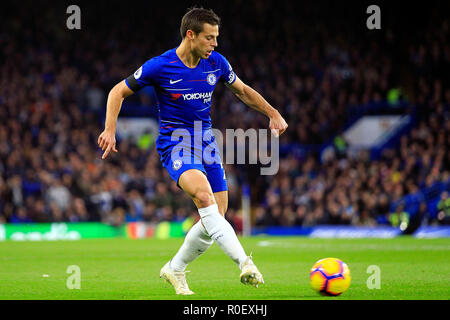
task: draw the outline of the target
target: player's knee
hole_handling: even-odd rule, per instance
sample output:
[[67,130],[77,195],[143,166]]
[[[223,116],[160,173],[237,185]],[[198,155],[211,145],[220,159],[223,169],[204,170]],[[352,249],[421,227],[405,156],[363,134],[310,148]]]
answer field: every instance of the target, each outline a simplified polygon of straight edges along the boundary
[[198,208],[202,208],[207,207],[214,204],[215,202],[213,193],[206,191],[200,190],[196,192],[195,193],[193,198],[194,202]]

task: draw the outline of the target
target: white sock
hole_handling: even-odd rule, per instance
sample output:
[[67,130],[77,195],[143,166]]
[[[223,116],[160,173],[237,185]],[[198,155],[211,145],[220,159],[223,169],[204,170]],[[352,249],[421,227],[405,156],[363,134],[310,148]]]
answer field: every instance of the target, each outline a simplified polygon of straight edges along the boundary
[[170,263],[170,267],[176,271],[184,271],[189,263],[194,260],[204,252],[212,245],[213,241],[209,236],[202,224],[200,219],[187,233],[183,244]]
[[241,268],[242,264],[248,258],[243,248],[238,239],[234,230],[227,220],[220,214],[217,204],[214,204],[208,207],[198,209],[202,221],[209,235],[234,262]]

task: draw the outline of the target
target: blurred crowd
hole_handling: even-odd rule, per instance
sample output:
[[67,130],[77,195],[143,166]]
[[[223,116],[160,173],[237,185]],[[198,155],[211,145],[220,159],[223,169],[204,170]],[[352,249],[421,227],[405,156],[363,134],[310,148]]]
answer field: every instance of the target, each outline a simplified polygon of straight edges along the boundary
[[382,223],[400,225],[395,217],[407,209],[407,220],[414,214],[431,223],[436,218],[427,214],[438,210],[435,202],[427,203],[423,190],[431,190],[436,187],[443,186],[450,187],[450,155],[448,149],[450,145],[450,113],[438,108],[430,117],[421,121],[418,127],[413,129],[409,136],[403,136],[399,147],[395,149],[386,149],[379,160],[371,160],[369,152],[361,151],[353,155],[346,154],[330,159],[321,164],[316,157],[310,156],[302,161],[291,156],[281,161],[281,169],[277,175],[267,179],[267,187],[263,198],[255,213],[255,226],[273,225],[290,226],[294,225],[311,226],[318,224],[346,224],[371,226]]
[[[278,175],[261,177],[244,166],[225,166],[229,189],[229,209],[226,216],[239,232],[242,227],[241,204],[241,187],[246,180],[252,190],[253,222],[255,226],[337,224],[372,225],[383,223],[395,224],[394,217],[407,209],[402,201],[407,196],[418,196],[416,212],[425,217],[430,210],[420,191],[450,180],[450,111],[448,22],[438,6],[432,11],[433,23],[416,26],[419,30],[410,30],[400,24],[377,31],[368,31],[364,25],[356,29],[352,10],[344,10],[329,1],[323,11],[310,3],[296,8],[287,2],[236,1],[234,6],[216,3],[214,9],[222,18],[218,50],[227,57],[240,78],[261,93],[287,120],[290,129],[280,139],[281,147],[292,144],[317,145],[329,142],[344,129],[350,117],[349,108],[385,102],[392,88],[401,88],[401,98],[417,112],[418,125],[402,138],[398,147],[384,151],[380,159],[372,160],[368,152],[352,153],[347,148],[336,150],[335,156],[324,162],[316,151],[300,155],[287,153],[281,160]],[[20,5],[8,4],[6,10],[15,14],[3,18],[0,33],[0,204],[0,222],[100,221],[116,225],[129,221],[181,221],[190,216],[198,218],[194,204],[174,183],[163,169],[155,148],[142,148],[135,141],[119,140],[117,153],[102,161],[96,139],[103,129],[103,119],[108,91],[117,83],[132,73],[146,60],[180,44],[178,26],[186,8],[173,9],[170,15],[160,15],[150,10],[135,11],[117,3],[98,2],[82,5],[82,29],[69,31],[62,25],[65,9],[59,4],[44,12],[36,12],[31,1]],[[244,105],[222,85],[218,85],[213,96],[212,124],[223,131],[227,128],[267,128],[267,119]],[[126,100],[149,107],[148,95],[140,92]],[[337,9],[343,16],[332,15]]]

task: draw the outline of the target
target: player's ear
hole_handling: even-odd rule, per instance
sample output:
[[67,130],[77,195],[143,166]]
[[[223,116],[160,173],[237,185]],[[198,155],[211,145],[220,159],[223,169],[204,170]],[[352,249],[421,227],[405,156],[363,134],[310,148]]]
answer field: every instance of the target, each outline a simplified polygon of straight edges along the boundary
[[186,38],[190,39],[188,40],[193,40],[195,37],[195,32],[193,30],[189,29],[186,32]]

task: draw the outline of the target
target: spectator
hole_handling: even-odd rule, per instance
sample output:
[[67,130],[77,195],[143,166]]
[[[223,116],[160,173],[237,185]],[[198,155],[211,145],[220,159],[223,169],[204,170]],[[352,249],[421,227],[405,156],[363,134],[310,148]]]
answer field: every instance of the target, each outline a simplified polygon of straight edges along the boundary
[[442,192],[440,200],[437,205],[438,209],[438,216],[437,216],[439,223],[444,224],[450,224],[450,197],[448,196],[448,192]]
[[389,221],[393,227],[400,227],[401,230],[405,230],[407,227],[409,223],[410,216],[408,212],[404,211],[404,204],[399,204],[401,205],[398,205],[395,211],[395,212],[390,213],[389,217]]
[[17,212],[14,212],[10,220],[11,223],[30,223],[33,221],[28,216],[24,207],[18,207],[16,211]]
[[56,204],[61,211],[65,211],[69,207],[71,199],[71,194],[67,187],[63,185],[62,181],[56,178],[52,182],[46,193],[46,199],[47,203],[52,204]]

